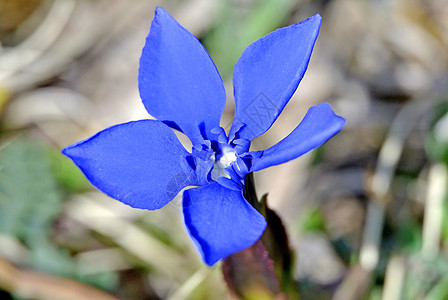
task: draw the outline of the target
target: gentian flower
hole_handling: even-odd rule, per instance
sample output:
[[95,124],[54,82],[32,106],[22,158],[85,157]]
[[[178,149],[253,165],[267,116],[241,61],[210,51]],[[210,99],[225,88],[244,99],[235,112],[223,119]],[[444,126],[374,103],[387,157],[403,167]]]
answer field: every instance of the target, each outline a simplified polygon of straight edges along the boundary
[[[247,174],[291,160],[321,145],[342,129],[345,122],[343,118],[334,114],[329,105],[325,103],[310,108],[303,120],[289,135],[275,145],[263,151],[249,151],[251,141],[269,129],[294,93],[306,70],[320,27],[321,17],[316,15],[300,23],[276,30],[247,47],[235,66],[233,77],[235,104],[235,116],[228,135],[219,125],[226,101],[226,95],[222,80],[214,64],[201,43],[162,8],[157,8],[141,57],[138,78],[140,95],[146,110],[158,120],[140,120],[112,126],[84,140],[63,149],[63,154],[71,158],[93,185],[111,197],[135,208],[153,210],[161,208],[171,201],[184,187],[192,187],[183,191],[183,214],[187,231],[206,263],[210,265],[231,254],[249,247],[260,238],[266,226],[265,218],[245,200],[243,194],[244,180]],[[172,129],[183,132],[192,142],[192,149],[189,153],[178,140]]]

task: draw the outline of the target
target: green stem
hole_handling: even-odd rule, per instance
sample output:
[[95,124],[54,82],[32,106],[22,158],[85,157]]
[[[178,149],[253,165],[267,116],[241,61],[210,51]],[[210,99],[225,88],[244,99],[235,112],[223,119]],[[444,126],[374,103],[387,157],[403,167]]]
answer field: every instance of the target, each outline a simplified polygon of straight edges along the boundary
[[243,195],[246,200],[256,209],[261,212],[261,207],[259,202],[258,199],[255,188],[254,179],[253,173],[249,173],[246,177],[245,180],[245,184],[243,190]]

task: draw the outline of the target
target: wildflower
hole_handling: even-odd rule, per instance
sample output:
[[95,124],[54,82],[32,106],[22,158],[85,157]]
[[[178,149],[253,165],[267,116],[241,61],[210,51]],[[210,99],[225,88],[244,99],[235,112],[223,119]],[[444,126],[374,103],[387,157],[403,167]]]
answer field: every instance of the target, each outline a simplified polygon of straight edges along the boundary
[[[226,101],[226,93],[218,71],[204,48],[196,38],[178,23],[163,8],[157,8],[141,58],[138,78],[140,95],[146,110],[159,120],[140,120],[113,126],[64,149],[63,153],[72,159],[94,186],[113,198],[135,208],[153,210],[161,208],[174,198],[184,187],[196,186],[183,192],[183,213],[187,230],[206,263],[210,265],[227,256],[252,245],[262,234],[266,226],[265,218],[243,198],[244,179],[247,174],[291,160],[321,145],[339,131],[345,123],[344,119],[334,114],[329,105],[325,103],[310,108],[303,120],[289,135],[275,145],[263,151],[249,151],[251,141],[269,129],[291,97],[305,73],[320,26],[321,17],[316,15],[300,23],[277,30],[251,44],[244,52],[235,66],[233,78],[235,101],[235,117],[228,135],[219,125]],[[192,152],[188,152],[178,140],[172,129],[183,132],[192,142]]]

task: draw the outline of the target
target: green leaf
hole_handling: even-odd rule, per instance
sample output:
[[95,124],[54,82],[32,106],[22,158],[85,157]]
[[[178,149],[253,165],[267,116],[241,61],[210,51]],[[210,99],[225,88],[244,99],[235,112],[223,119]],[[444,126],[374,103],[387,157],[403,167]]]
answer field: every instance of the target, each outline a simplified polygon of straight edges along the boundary
[[427,295],[425,299],[428,300],[441,300],[448,299],[448,276],[445,276],[433,287]]
[[25,241],[30,242],[45,238],[52,222],[60,212],[62,199],[57,186],[56,182],[52,176],[45,152],[44,147],[40,144],[25,138],[20,138],[7,143],[0,152],[0,232],[16,236]]
[[[439,256],[435,258],[429,258],[420,254],[418,255],[410,256],[407,263],[406,277],[404,284],[402,299],[427,299],[436,300],[446,299],[448,297],[436,298],[446,292],[446,284],[448,268],[448,259],[444,256]],[[428,295],[425,298],[424,295]]]
[[303,217],[301,224],[301,228],[303,232],[325,232],[326,230],[325,221],[323,216],[321,212],[318,207],[310,207]]
[[[61,214],[63,198],[59,190],[59,185],[54,176],[68,180],[77,180],[77,171],[73,171],[66,160],[54,150],[42,143],[26,137],[20,137],[4,142],[0,148],[0,232],[17,237],[30,249],[30,267],[56,275],[71,277],[107,289],[112,289],[116,284],[118,276],[114,273],[100,273],[89,276],[82,275],[78,266],[69,253],[54,246],[49,238],[53,222]],[[85,184],[80,179],[79,182],[71,185],[72,190],[84,190]],[[55,173],[55,164],[59,166]]]
[[422,244],[422,232],[421,228],[417,222],[411,219],[406,222],[400,223],[398,229],[397,234],[400,245],[406,252],[411,253],[415,253],[421,250]]
[[274,262],[269,256],[266,248],[260,240],[252,246],[246,249],[231,255],[223,260],[222,265],[222,271],[226,282],[231,292],[240,299],[251,300],[273,299],[282,295],[279,282],[274,269]]
[[448,102],[443,102],[434,107],[432,114],[431,127],[426,144],[426,150],[430,158],[436,161],[444,162],[448,166]]
[[289,245],[288,237],[284,226],[279,216],[267,206],[267,195],[265,195],[258,201],[253,180],[253,172],[246,176],[243,192],[245,199],[265,217],[267,226],[261,238],[251,247],[247,249],[231,255],[223,261],[222,268],[225,279],[231,291],[242,299],[274,299],[274,296],[279,298],[284,297],[288,299],[300,299],[298,286],[293,277],[293,255]]
[[253,1],[248,9],[236,9],[234,1],[228,0],[221,3],[222,6],[216,27],[210,32],[207,35],[203,41],[207,49],[217,66],[221,74],[224,78],[228,77],[232,72],[234,66],[244,49],[251,43],[283,25],[292,7],[297,3],[293,0],[269,0]]
[[444,216],[442,220],[442,237],[445,243],[448,243],[448,195],[446,195],[444,200],[443,207],[443,216]]
[[293,274],[294,256],[289,244],[289,240],[285,228],[281,219],[276,213],[275,211],[271,210],[267,204],[267,193],[260,200],[261,211],[267,222],[267,227],[262,236],[262,241],[268,251],[269,255],[273,260],[277,276],[280,280],[281,290],[293,298],[299,297],[297,286],[297,284],[294,279]]
[[78,193],[85,192],[91,189],[92,186],[80,170],[71,160],[60,153],[59,149],[48,148],[46,152],[48,158],[50,163],[51,169],[53,176],[58,182],[61,186],[65,188],[68,192],[73,193]]

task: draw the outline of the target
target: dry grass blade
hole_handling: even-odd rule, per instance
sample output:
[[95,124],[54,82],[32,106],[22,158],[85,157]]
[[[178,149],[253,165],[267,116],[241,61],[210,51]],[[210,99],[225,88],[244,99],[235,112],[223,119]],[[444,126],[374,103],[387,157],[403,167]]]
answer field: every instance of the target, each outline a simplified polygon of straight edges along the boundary
[[425,212],[423,228],[423,240],[422,253],[432,257],[437,256],[439,252],[441,237],[443,214],[443,202],[446,194],[447,186],[447,168],[442,164],[436,164],[430,167],[428,182],[427,195],[425,205]]
[[23,270],[16,267],[4,259],[0,257],[0,289],[3,289],[17,296],[27,299],[48,300],[48,299],[69,300],[118,300],[118,298],[89,286],[80,283],[73,280],[58,277],[40,272],[28,270]]
[[401,295],[402,290],[405,277],[406,270],[405,263],[405,258],[398,256],[392,258],[389,262],[387,267],[384,287],[384,291],[382,296],[382,300],[400,300],[402,296]]
[[100,202],[85,195],[81,195],[76,197],[76,201],[72,201],[66,211],[71,218],[83,224],[89,228],[111,238],[122,248],[142,261],[146,264],[154,268],[170,278],[182,278],[178,271],[180,267],[184,262],[179,254],[131,222],[122,218],[112,210],[100,204]]

